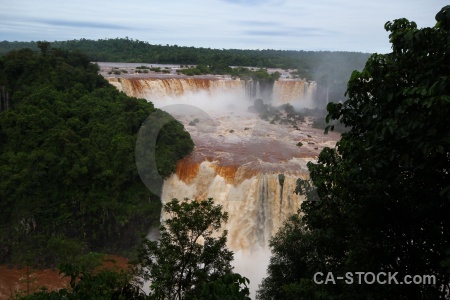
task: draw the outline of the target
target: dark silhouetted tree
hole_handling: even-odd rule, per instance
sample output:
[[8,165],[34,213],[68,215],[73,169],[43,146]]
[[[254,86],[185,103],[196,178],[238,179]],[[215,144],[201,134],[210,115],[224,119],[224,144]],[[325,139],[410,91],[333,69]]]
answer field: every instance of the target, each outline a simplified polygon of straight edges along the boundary
[[160,238],[156,241],[145,239],[139,254],[139,265],[138,274],[144,279],[150,281],[150,295],[152,299],[218,299],[217,296],[227,291],[235,295],[234,299],[247,299],[248,291],[246,286],[248,280],[232,272],[231,262],[234,254],[226,246],[226,231],[217,237],[213,235],[218,233],[223,222],[227,221],[228,215],[220,205],[215,205],[212,199],[202,201],[173,199],[164,206],[164,211],[168,218],[160,228]]
[[[450,129],[448,118],[450,111],[450,6],[446,6],[436,16],[437,23],[435,27],[418,29],[415,23],[402,18],[385,24],[392,44],[392,53],[372,55],[362,72],[355,71],[349,80],[347,92],[348,100],[341,104],[329,103],[327,120],[338,120],[352,129],[344,133],[334,149],[326,148],[322,151],[316,164],[309,162],[310,175],[321,201],[307,201],[302,204],[303,217],[293,217],[271,242],[273,254],[267,278],[263,282],[259,294],[259,299],[286,299],[295,295],[299,298],[312,299],[448,299],[450,279],[449,266],[450,226]],[[433,275],[437,281],[428,284],[357,284],[355,272],[383,272],[395,274],[399,283],[405,275]],[[314,283],[313,276],[317,272],[333,272],[334,276],[344,276],[353,271],[355,282],[350,284],[337,280],[336,284],[320,285]]]

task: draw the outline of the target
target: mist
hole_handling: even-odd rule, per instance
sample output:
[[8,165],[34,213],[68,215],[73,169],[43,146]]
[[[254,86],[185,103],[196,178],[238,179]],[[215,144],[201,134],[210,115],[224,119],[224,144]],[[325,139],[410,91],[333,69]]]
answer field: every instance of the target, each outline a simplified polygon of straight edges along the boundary
[[250,280],[250,282],[248,286],[250,291],[250,296],[254,299],[256,295],[256,292],[263,279],[267,276],[267,267],[269,263],[271,255],[271,251],[268,249],[259,248],[261,249],[254,250],[250,252],[238,251],[234,252],[234,259],[232,265],[234,268],[234,272],[238,273]]
[[334,52],[330,52],[325,55],[317,56],[312,68],[312,79],[317,82],[316,107],[307,107],[310,108],[315,108],[324,109],[329,102],[334,102],[336,103],[345,101],[346,97],[345,94],[347,87],[347,83],[353,71],[357,70],[361,71],[364,67],[367,60],[370,56],[370,54],[366,53]]

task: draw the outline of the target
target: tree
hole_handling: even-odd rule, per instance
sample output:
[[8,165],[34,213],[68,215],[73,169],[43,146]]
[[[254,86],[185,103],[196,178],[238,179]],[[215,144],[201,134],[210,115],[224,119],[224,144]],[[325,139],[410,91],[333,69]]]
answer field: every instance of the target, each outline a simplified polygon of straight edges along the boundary
[[[314,299],[314,295],[320,295],[321,291],[308,280],[304,278],[313,278],[314,274],[312,271],[320,266],[320,259],[316,256],[317,252],[315,248],[315,236],[305,229],[301,219],[300,214],[294,214],[286,221],[284,225],[274,237],[270,241],[270,246],[272,254],[267,272],[268,276],[264,278],[257,292],[257,299],[265,300],[274,299]],[[322,299],[329,299],[323,295]]]
[[50,291],[44,288],[40,291],[27,296],[21,297],[22,300],[68,300],[86,300],[90,299],[94,300],[113,299],[145,299],[146,295],[140,288],[132,283],[132,273],[128,270],[117,267],[113,268],[104,266],[108,262],[114,262],[114,260],[108,259],[103,254],[91,253],[79,257],[75,260],[70,262],[62,263],[59,267],[61,276],[70,278],[70,288],[63,288],[56,291]]
[[41,50],[41,54],[44,56],[46,56],[48,54],[50,47],[50,43],[45,41],[38,41],[37,43],[36,41],[37,47]]
[[[351,129],[344,133],[334,149],[326,148],[322,151],[316,164],[310,163],[308,167],[320,201],[307,201],[302,204],[303,217],[290,220],[271,243],[273,253],[268,276],[264,281],[259,292],[260,299],[285,299],[291,290],[307,299],[448,299],[450,287],[449,257],[450,237],[450,128],[447,121],[450,110],[450,6],[446,6],[436,16],[437,24],[432,28],[417,29],[416,24],[405,19],[385,23],[392,45],[392,54],[372,54],[362,72],[354,71],[348,83],[347,93],[348,100],[341,104],[330,103],[327,107],[328,113],[327,120],[338,120]],[[399,273],[395,278],[401,283],[406,275],[433,275],[436,281],[430,284],[350,284],[337,280],[336,284],[320,285],[313,282],[315,272],[333,272],[334,276],[345,276],[347,272]],[[289,245],[298,245],[298,257],[293,256],[291,248],[282,248],[289,241]],[[281,266],[296,266],[288,271],[276,272]],[[272,287],[275,282],[281,283],[277,290]]]
[[[55,266],[87,251],[100,251],[125,255],[139,244],[141,235],[154,223],[159,224],[161,208],[160,199],[146,188],[138,173],[135,154],[138,133],[143,123],[150,114],[158,121],[169,118],[168,114],[154,108],[153,104],[143,99],[128,97],[109,84],[98,72],[98,66],[90,63],[82,53],[47,48],[45,57],[27,48],[10,52],[0,59],[0,83],[11,100],[8,110],[0,112],[0,262],[23,263],[29,259],[24,255],[29,251],[33,256],[31,264],[41,266]],[[153,148],[157,169],[146,179],[151,181],[174,172],[177,160],[190,153],[193,148],[193,142],[181,123],[172,118],[162,129],[154,124],[147,124],[148,131],[157,131],[157,140]]]
[[232,273],[232,267],[230,263],[233,258],[233,253],[226,248],[227,234],[226,230],[217,238],[213,235],[218,233],[222,223],[228,220],[228,214],[221,211],[221,205],[214,205],[212,198],[201,201],[187,200],[181,201],[174,199],[163,206],[165,211],[169,217],[160,228],[160,238],[156,242],[145,238],[139,253],[139,262],[140,266],[137,272],[144,280],[150,281],[150,294],[153,299],[200,299],[204,297],[208,299],[215,299],[215,297],[208,298],[204,295],[216,295],[222,291],[236,291],[236,287],[240,287],[235,299],[245,299],[249,292],[245,285],[249,281],[237,274]]

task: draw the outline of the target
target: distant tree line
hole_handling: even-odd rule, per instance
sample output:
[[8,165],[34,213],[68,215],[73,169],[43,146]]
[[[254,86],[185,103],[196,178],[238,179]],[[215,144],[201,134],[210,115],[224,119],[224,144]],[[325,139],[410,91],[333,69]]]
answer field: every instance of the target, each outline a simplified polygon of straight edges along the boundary
[[[62,41],[55,41],[50,43],[51,47],[69,50],[79,50],[86,54],[90,61],[135,62],[169,64],[178,64],[240,66],[246,66],[291,69],[298,69],[297,74],[302,78],[319,81],[324,80],[329,74],[339,78],[339,74],[343,75],[343,80],[347,80],[351,72],[356,69],[362,69],[370,54],[357,52],[327,51],[261,50],[219,49],[189,47],[174,45],[154,45],[147,42],[125,38],[116,38],[114,39],[107,39],[91,40],[85,39]],[[26,47],[38,51],[37,42],[18,42],[2,41],[0,45],[0,55],[12,50]]]

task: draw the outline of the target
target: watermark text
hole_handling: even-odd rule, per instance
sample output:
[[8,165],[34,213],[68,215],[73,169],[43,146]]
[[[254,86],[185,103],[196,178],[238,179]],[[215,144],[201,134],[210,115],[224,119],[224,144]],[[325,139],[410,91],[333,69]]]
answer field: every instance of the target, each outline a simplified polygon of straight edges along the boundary
[[402,277],[396,272],[380,272],[376,273],[372,272],[348,272],[343,276],[336,276],[331,272],[324,273],[320,272],[316,272],[313,277],[313,281],[317,284],[336,284],[341,281],[347,284],[389,284],[387,285],[396,284],[404,284],[408,285],[415,284],[428,284],[432,285],[436,284],[436,279],[435,275],[406,275]]

